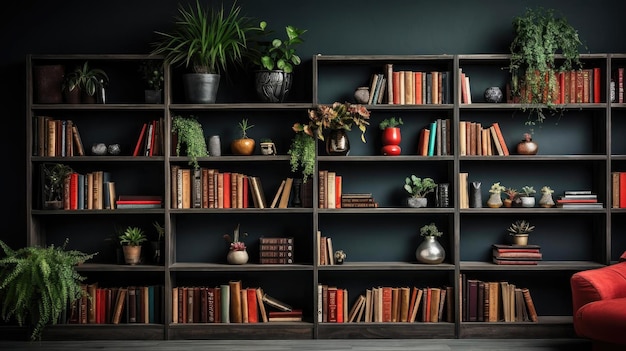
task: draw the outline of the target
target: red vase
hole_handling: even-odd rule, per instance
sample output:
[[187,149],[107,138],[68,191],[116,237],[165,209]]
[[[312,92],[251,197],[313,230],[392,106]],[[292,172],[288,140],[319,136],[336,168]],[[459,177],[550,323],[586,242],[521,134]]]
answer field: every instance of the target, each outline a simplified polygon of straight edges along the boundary
[[392,156],[396,156],[401,154],[401,149],[399,145],[401,141],[401,137],[400,128],[396,127],[391,127],[383,129],[382,140],[383,147],[381,151],[383,155]]

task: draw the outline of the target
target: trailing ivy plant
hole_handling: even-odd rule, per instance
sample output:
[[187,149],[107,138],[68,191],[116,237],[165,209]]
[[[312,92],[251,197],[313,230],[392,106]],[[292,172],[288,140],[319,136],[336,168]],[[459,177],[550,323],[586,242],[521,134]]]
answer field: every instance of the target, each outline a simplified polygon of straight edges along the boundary
[[[526,124],[533,125],[537,122],[541,123],[546,119],[542,109],[544,104],[554,114],[557,109],[554,100],[558,93],[557,73],[582,68],[580,60],[580,49],[583,44],[579,37],[577,30],[562,16],[556,18],[554,10],[540,7],[535,9],[527,8],[525,14],[513,18],[513,27],[514,37],[510,45],[510,57],[509,70],[511,74],[511,91],[513,95],[519,98],[522,104],[541,105],[537,107],[531,107],[528,120]],[[536,114],[536,118],[532,118],[532,114]]]
[[295,172],[301,169],[303,177],[303,182],[307,181],[308,177],[312,176],[315,170],[315,152],[316,140],[311,136],[303,132],[297,132],[292,140],[290,147],[287,153],[290,155],[291,172]]
[[202,126],[198,120],[194,116],[184,117],[177,115],[172,119],[172,131],[177,134],[176,155],[180,156],[181,145],[186,144],[186,153],[189,158],[189,165],[193,165],[196,170],[200,167],[196,158],[208,156],[208,152]]
[[81,288],[81,284],[85,279],[75,269],[76,265],[83,263],[97,254],[88,254],[73,250],[66,250],[67,238],[62,246],[51,245],[43,248],[34,246],[13,250],[0,239],[0,245],[6,256],[0,260],[0,296],[2,303],[2,318],[8,322],[14,317],[20,326],[27,325],[32,326],[31,341],[40,339],[44,327],[51,324],[56,324],[63,310],[79,299],[83,297],[85,293]]

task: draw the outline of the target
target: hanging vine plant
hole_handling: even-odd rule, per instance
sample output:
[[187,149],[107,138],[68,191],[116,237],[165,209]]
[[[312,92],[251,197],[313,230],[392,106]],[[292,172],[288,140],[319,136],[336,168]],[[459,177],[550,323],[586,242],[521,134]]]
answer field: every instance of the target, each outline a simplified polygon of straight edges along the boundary
[[180,156],[181,148],[183,144],[186,145],[186,154],[189,158],[189,164],[194,166],[195,170],[199,168],[197,158],[208,156],[208,153],[203,131],[202,126],[198,120],[193,116],[188,117],[174,116],[172,123],[172,132],[176,133],[177,137],[176,151],[176,155]]
[[[583,44],[579,37],[577,30],[562,16],[556,17],[553,9],[545,9],[541,7],[534,9],[527,8],[524,15],[515,17],[512,22],[513,26],[514,38],[510,45],[510,57],[509,70],[511,74],[511,93],[524,105],[531,105],[529,117],[527,124],[533,125],[537,122],[542,123],[546,117],[543,111],[544,106],[553,114],[559,109],[555,103],[559,93],[557,77],[558,72],[563,72],[582,68],[579,51]],[[525,106],[524,111],[529,108]]]

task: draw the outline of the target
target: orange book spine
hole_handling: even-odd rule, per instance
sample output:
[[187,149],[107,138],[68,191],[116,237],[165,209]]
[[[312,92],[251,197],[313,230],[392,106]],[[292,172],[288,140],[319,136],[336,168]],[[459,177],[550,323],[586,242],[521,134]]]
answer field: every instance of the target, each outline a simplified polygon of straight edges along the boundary
[[504,155],[507,156],[509,155],[509,151],[503,136],[498,122],[495,122],[492,124],[494,127]]

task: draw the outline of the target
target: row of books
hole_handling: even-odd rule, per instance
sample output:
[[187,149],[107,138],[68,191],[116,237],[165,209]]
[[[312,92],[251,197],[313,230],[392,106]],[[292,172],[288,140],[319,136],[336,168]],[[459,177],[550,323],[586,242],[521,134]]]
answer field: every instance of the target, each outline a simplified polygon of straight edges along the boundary
[[611,172],[612,186],[611,186],[612,208],[626,208],[626,172],[620,171]]
[[48,116],[35,116],[33,128],[33,155],[47,157],[61,157],[84,156],[85,153],[82,141],[77,125],[71,120],[66,120],[54,119]]
[[352,306],[348,306],[350,300],[347,289],[325,284],[318,284],[318,322],[326,323],[395,322],[401,322],[411,323],[419,321],[424,322],[454,322],[453,314],[454,296],[452,287],[399,287],[383,286],[366,289],[365,293],[358,296]]
[[172,313],[173,323],[253,323],[287,321],[302,320],[302,311],[293,308],[289,305],[267,294],[259,287],[243,287],[241,280],[233,280],[215,287],[191,286],[172,287]]
[[538,322],[538,316],[529,289],[516,286],[516,285],[506,281],[484,281],[477,279],[468,278],[463,272],[460,276],[462,287],[462,321],[467,322]]
[[261,237],[259,240],[259,264],[294,264],[294,237]]
[[591,190],[571,190],[563,192],[565,193],[556,200],[556,208],[582,209],[586,209],[603,208],[604,204],[598,201],[597,194],[593,194]]
[[459,137],[460,155],[463,156],[483,155],[487,156],[491,155],[508,156],[510,153],[498,122],[494,122],[488,127],[483,127],[480,122],[466,121],[459,121]]
[[331,237],[322,235],[318,229],[317,234],[317,239],[318,263],[320,265],[334,265],[335,261],[333,245]]
[[82,297],[74,301],[69,307],[67,313],[62,313],[60,323],[79,324],[108,324],[131,323],[151,323],[162,324],[164,319],[163,307],[164,295],[164,287],[159,285],[117,287],[100,287],[97,282],[90,284],[80,284],[84,293]]
[[436,120],[432,122],[426,127],[420,130],[419,134],[417,155],[426,156],[434,156],[449,155],[454,154],[451,145],[451,132],[450,119],[437,118]]
[[[557,89],[553,92],[552,96],[548,96],[548,91],[544,93],[543,101],[550,101],[555,104],[582,103],[600,103],[601,79],[601,69],[596,67],[576,70],[572,70],[555,73],[555,77]],[[511,96],[510,84],[507,85],[507,102],[512,103],[526,102],[530,99],[522,99],[527,93],[522,81],[519,96]]]
[[417,105],[424,104],[447,104],[451,103],[450,89],[451,85],[450,81],[451,77],[450,72],[444,71],[429,71],[393,70],[393,64],[387,64],[386,67],[388,83],[387,82],[388,89],[391,89],[391,94],[388,95],[388,104],[405,105],[413,104]]
[[[110,172],[106,171],[94,171],[85,174],[74,172],[70,173],[64,180],[63,196],[63,209],[68,210],[88,210],[114,209],[116,206],[116,188]],[[43,164],[42,167],[50,167],[50,164]],[[44,171],[42,169],[42,176]]]
[[539,245],[516,245],[494,244],[492,247],[492,257],[493,263],[501,265],[535,265],[542,260],[542,255]]
[[163,156],[164,152],[164,145],[163,141],[164,131],[164,119],[160,118],[143,124],[134,148],[133,156]]
[[612,72],[611,89],[611,102],[623,103],[626,102],[625,96],[624,81],[624,75],[625,67],[618,67]]

